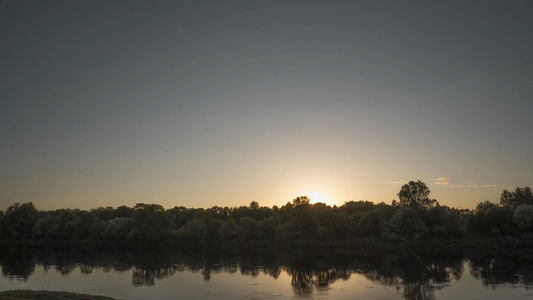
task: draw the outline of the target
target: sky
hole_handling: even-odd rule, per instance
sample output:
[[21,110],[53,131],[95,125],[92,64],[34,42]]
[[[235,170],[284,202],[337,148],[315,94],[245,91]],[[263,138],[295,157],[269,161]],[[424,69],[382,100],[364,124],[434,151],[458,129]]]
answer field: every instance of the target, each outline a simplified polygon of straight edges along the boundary
[[185,207],[240,206],[256,201],[262,206],[282,205],[301,195],[332,205],[352,200],[392,203],[403,184],[414,179],[424,181],[440,204],[471,209],[484,200],[498,202],[502,190],[533,184],[533,84],[533,1],[111,1],[0,1],[0,211],[17,202],[33,202],[38,209],[82,208],[158,203],[166,208]]

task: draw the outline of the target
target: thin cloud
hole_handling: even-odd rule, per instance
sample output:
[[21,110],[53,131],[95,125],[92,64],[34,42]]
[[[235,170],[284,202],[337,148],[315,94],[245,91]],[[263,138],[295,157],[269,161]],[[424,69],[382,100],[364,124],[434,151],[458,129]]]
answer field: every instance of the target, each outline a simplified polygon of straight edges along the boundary
[[449,177],[439,177],[432,183],[439,185],[450,185]]
[[408,183],[404,180],[395,180],[397,181],[392,181],[389,183],[394,184],[404,184]]
[[460,185],[455,185],[455,187],[460,188],[486,188],[497,187],[497,185],[495,184],[484,184],[480,185],[476,184],[458,184]]

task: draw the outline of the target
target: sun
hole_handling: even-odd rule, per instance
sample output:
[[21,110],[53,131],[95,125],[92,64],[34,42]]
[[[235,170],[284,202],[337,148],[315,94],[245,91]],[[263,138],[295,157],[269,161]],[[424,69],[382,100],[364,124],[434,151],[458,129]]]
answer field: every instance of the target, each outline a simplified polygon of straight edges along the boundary
[[311,204],[320,203],[318,202],[323,203],[329,206],[331,206],[335,205],[334,201],[332,201],[330,197],[329,197],[323,193],[319,192],[312,192],[307,194],[310,199],[310,202]]

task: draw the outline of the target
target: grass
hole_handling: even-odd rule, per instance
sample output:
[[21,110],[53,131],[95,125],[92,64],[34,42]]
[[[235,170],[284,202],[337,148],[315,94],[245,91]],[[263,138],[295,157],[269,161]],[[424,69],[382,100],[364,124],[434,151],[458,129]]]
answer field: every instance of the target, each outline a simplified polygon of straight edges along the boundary
[[101,300],[115,300],[114,298],[102,296],[97,296],[85,294],[81,294],[69,292],[59,291],[42,291],[20,290],[12,290],[0,292],[0,299],[7,300],[33,299],[52,300],[94,300],[92,299]]

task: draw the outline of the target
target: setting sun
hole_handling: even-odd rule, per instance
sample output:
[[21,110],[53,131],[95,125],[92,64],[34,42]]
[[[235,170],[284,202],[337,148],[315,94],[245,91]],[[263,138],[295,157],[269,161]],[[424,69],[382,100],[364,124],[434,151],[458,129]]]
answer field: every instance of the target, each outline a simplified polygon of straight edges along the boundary
[[317,192],[312,192],[308,194],[308,196],[310,199],[310,203],[313,204],[321,202],[329,206],[331,206],[335,205],[334,201],[328,196],[323,193]]

